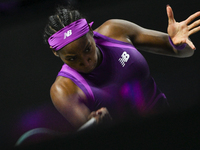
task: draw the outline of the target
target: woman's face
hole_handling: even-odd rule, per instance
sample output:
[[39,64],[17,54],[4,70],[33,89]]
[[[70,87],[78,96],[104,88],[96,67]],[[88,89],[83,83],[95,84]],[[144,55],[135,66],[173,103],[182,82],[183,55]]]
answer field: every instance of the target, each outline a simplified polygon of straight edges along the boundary
[[88,32],[87,34],[76,40],[67,45],[57,52],[56,52],[64,63],[65,63],[72,68],[79,72],[84,73],[88,73],[95,69],[98,63],[98,50],[95,43],[93,36],[91,32]]

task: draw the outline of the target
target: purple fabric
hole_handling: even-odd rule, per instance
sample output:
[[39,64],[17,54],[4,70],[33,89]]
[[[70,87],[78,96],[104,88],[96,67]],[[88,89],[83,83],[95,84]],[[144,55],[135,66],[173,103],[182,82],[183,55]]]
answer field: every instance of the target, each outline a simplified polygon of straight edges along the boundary
[[48,40],[49,45],[55,50],[59,50],[68,44],[84,35],[89,31],[89,27],[87,22],[86,19],[80,19],[76,21],[63,28],[51,36]]
[[74,81],[75,84],[81,88],[86,95],[88,99],[92,100],[93,102],[94,100],[94,96],[92,91],[90,87],[83,77],[76,71],[68,66],[69,65],[64,64],[62,67],[62,68],[58,74],[58,76],[63,76],[69,78],[73,81]]
[[[80,76],[73,75],[73,70],[63,66],[59,75],[69,78],[80,88],[81,88],[86,95],[90,95],[88,91],[90,88],[95,99],[89,100],[89,106],[90,110],[93,111],[98,109],[102,107],[107,107],[113,117],[113,113],[119,115],[126,111],[127,104],[138,113],[142,113],[154,109],[155,105],[160,105],[160,103],[166,104],[166,98],[164,94],[158,89],[156,84],[154,80],[150,75],[149,67],[145,59],[137,49],[132,45],[128,43],[116,40],[102,35],[94,31],[94,38],[96,45],[102,53],[103,59],[101,64],[90,73],[86,74],[77,72]],[[82,83],[82,77],[86,82]]]
[[178,45],[174,45],[173,41],[171,39],[169,35],[168,37],[169,41],[172,47],[176,49],[177,50],[181,50],[185,48],[187,44],[186,43],[176,46]]

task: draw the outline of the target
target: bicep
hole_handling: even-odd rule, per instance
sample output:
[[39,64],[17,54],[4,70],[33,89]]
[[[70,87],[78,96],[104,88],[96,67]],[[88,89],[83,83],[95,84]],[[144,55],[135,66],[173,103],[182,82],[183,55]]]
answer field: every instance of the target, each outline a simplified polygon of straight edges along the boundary
[[110,34],[107,36],[109,36],[118,40],[119,40],[133,44],[137,49],[146,51],[154,53],[170,55],[174,55],[175,53],[171,46],[170,45],[168,39],[168,34],[163,32],[153,30],[144,28],[136,24],[129,21],[117,19],[113,19],[108,21],[107,21],[104,26],[104,27],[107,26],[105,32],[105,34]]
[[[117,20],[113,21],[120,30],[118,30],[119,34],[119,36],[126,38],[128,37],[131,41],[134,46],[142,46],[147,47],[145,46],[152,47],[170,47],[168,40],[168,34],[163,32],[158,31],[144,28],[132,22],[124,20]],[[116,32],[116,29],[115,30]]]
[[86,122],[87,122],[90,111],[86,105],[84,104],[82,100],[83,98],[76,89],[76,86],[74,89],[74,86],[70,87],[69,86],[67,87],[63,86],[53,85],[51,89],[51,98],[53,103],[56,108],[68,121],[74,128],[75,130],[77,129]]

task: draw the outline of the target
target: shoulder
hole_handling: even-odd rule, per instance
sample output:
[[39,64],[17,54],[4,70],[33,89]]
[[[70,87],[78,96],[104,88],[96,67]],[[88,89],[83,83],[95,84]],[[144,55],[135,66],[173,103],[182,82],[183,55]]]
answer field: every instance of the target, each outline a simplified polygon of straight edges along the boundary
[[132,22],[126,20],[118,19],[110,19],[105,22],[100,26],[97,29],[93,30],[103,35],[119,40],[133,44],[131,43],[134,41],[129,41],[129,39],[134,39],[140,32],[142,28],[141,27],[137,25]]
[[113,19],[109,19],[111,20],[108,20],[105,22],[100,26],[96,29],[95,30],[95,31],[100,33],[101,34],[105,35],[106,36],[110,36],[108,37],[113,36],[119,34],[122,28],[121,27],[120,22],[124,22],[126,20]]
[[52,86],[51,85],[50,94],[51,98],[54,103],[61,102],[64,100],[65,102],[67,99],[71,99],[69,98],[73,96],[78,96],[83,95],[82,97],[84,98],[84,95],[81,89],[74,83],[71,79],[60,76],[58,76]]
[[60,94],[62,92],[72,93],[76,93],[77,86],[75,85],[73,81],[68,78],[62,77],[63,76],[58,76],[55,81],[51,87],[50,92],[52,94],[58,93]]

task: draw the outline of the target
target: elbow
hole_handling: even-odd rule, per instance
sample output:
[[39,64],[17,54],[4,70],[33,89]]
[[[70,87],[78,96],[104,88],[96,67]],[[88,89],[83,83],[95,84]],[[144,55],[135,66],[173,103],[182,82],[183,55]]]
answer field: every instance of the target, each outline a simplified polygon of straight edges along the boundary
[[191,52],[183,53],[182,52],[177,55],[177,57],[182,58],[187,58],[193,56],[194,52],[195,51],[189,51]]
[[194,51],[196,50],[192,50],[192,49],[188,52],[187,57],[190,57],[194,55]]
[[189,46],[185,48],[186,49],[180,50],[178,51],[177,56],[177,57],[181,58],[185,58],[190,57],[194,55],[194,51],[196,50],[191,49]]

